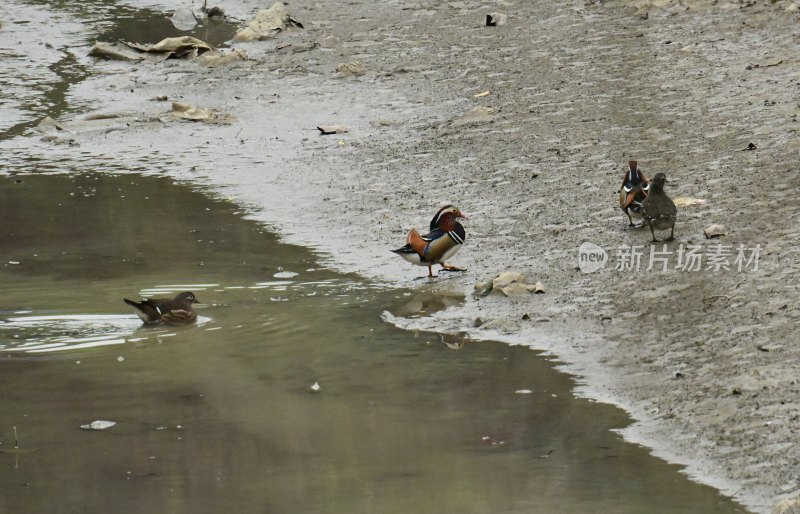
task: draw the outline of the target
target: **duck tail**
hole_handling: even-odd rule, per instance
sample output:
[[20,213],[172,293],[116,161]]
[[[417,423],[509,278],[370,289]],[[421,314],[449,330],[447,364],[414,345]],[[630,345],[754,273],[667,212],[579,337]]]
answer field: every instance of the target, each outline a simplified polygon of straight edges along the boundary
[[421,256],[424,256],[426,246],[428,245],[428,241],[427,241],[421,237],[417,230],[412,228],[409,233],[407,237],[407,244],[416,252]]

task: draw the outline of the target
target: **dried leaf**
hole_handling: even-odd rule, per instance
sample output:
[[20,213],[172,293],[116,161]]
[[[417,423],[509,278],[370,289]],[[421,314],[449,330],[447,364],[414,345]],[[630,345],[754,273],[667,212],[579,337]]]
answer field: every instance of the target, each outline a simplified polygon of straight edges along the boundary
[[114,60],[131,61],[139,61],[145,58],[142,55],[133,51],[127,47],[116,43],[96,42],[89,51],[87,55],[95,57]]
[[213,109],[198,108],[190,105],[177,102],[172,102],[172,116],[176,118],[192,121],[201,121],[206,123],[229,124],[233,122],[234,118],[228,114],[221,113]]
[[694,198],[686,197],[679,197],[674,199],[674,204],[678,207],[685,207],[690,206],[705,205],[706,201],[707,200]]
[[193,49],[199,54],[215,49],[203,41],[190,36],[177,37],[166,38],[155,44],[147,44],[123,43],[132,48],[143,52],[176,54],[183,56]]

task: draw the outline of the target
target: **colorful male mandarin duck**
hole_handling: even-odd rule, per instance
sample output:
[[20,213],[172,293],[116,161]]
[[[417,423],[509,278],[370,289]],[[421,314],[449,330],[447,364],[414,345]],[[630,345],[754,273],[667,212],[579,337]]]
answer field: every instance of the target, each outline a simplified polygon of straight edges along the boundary
[[646,224],[650,227],[653,238],[653,242],[657,242],[654,230],[662,230],[671,229],[670,236],[665,241],[672,241],[674,238],[674,227],[677,216],[677,209],[672,199],[668,197],[664,191],[664,185],[666,181],[666,177],[664,173],[657,173],[652,180],[650,191],[642,206],[643,217]]
[[650,190],[650,185],[646,176],[638,167],[637,161],[628,161],[629,169],[623,176],[619,200],[620,206],[629,218],[630,226],[634,226],[633,218],[642,219],[641,207]]
[[138,316],[142,319],[143,323],[148,325],[152,324],[185,325],[192,323],[197,319],[197,315],[192,306],[193,303],[199,303],[193,293],[189,292],[182,292],[173,299],[165,298],[157,298],[145,299],[140,302],[136,302],[128,299],[124,299],[125,303],[134,307]]
[[444,270],[453,271],[465,271],[464,269],[449,265],[444,262],[455,254],[465,241],[466,235],[464,228],[456,219],[466,217],[458,208],[451,205],[447,205],[441,208],[430,222],[430,232],[425,235],[420,235],[417,230],[412,228],[407,237],[407,244],[401,248],[392,251],[411,263],[421,266],[427,266],[429,270],[428,277],[433,277],[432,268],[433,264],[441,264]]

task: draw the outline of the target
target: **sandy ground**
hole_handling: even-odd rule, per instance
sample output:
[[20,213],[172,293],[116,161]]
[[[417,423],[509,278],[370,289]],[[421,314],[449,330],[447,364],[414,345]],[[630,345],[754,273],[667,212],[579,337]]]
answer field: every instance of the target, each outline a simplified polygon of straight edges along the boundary
[[[291,3],[291,13],[307,27],[266,42],[241,45],[251,60],[223,68],[205,68],[185,62],[156,64],[92,63],[81,48],[72,51],[103,74],[74,88],[71,96],[102,112],[124,113],[125,124],[112,120],[68,132],[73,145],[35,139],[3,145],[6,152],[60,152],[70,158],[99,163],[114,154],[114,167],[172,175],[210,187],[242,204],[256,217],[285,233],[287,240],[315,246],[336,266],[393,284],[430,289],[433,294],[466,296],[465,304],[424,319],[388,319],[408,328],[425,328],[528,345],[555,354],[580,381],[580,393],[625,407],[639,421],[623,435],[653,448],[658,455],[687,465],[687,472],[760,512],[769,512],[780,498],[800,495],[798,344],[798,207],[800,55],[797,6],[788,1],[679,2],[417,1]],[[651,246],[648,229],[630,229],[616,202],[620,179],[628,159],[637,159],[646,173],[666,172],[670,196],[700,199],[704,203],[680,207],[675,242]],[[442,202],[454,202],[469,214],[466,245],[453,261],[469,271],[428,282],[423,268],[412,268],[387,250],[400,246],[410,226],[424,227]],[[507,270],[519,271],[545,284],[544,295],[472,297],[473,284]],[[234,114],[233,125],[201,125],[167,120],[168,103],[151,100],[161,96]],[[578,249],[586,241],[608,251],[606,268],[591,274],[579,270]],[[698,272],[676,269],[679,249],[692,247],[705,257]],[[618,257],[635,246],[643,253],[641,269],[617,270]],[[244,19],[262,4],[246,1],[225,5],[231,14]],[[316,124],[347,124],[349,134],[318,136]],[[651,250],[668,253],[667,269],[647,269]],[[727,236],[705,240],[702,230],[714,222],[728,226]],[[707,269],[708,255],[721,250],[730,270]],[[353,77],[336,71],[337,64],[361,63],[365,73]],[[759,264],[735,261],[740,244],[749,258],[758,244]],[[506,14],[506,25],[482,26],[488,12]]]

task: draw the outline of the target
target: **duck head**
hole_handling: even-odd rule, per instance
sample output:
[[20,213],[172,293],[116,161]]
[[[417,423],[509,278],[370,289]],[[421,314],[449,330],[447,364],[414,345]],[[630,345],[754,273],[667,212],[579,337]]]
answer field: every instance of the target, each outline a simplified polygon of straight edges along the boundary
[[651,186],[653,190],[663,190],[664,184],[668,181],[664,173],[659,172],[655,175],[651,181]]
[[175,297],[175,301],[190,304],[195,303],[199,303],[195,296],[192,292],[182,292]]
[[638,162],[634,160],[628,161],[629,170],[626,177],[626,182],[632,184],[638,184],[644,181],[642,176],[638,167]]
[[432,219],[430,225],[430,230],[441,229],[447,231],[452,230],[456,223],[457,218],[466,219],[467,217],[460,209],[452,205],[446,205],[440,209]]

